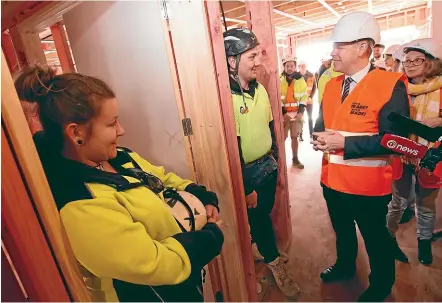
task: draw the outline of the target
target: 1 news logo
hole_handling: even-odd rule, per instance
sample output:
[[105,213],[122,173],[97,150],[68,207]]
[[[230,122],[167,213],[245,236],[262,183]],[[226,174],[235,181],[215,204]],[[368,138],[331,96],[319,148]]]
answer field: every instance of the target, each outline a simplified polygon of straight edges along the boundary
[[415,149],[405,146],[402,145],[397,143],[396,140],[390,139],[392,140],[387,141],[386,146],[387,144],[387,147],[393,150],[395,150],[402,153],[405,153],[411,156],[417,156],[419,153],[419,151]]

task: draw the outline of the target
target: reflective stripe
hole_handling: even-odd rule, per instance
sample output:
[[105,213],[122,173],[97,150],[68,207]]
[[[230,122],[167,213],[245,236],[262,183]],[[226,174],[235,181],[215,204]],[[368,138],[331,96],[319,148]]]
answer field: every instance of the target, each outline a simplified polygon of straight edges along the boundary
[[326,128],[325,130],[327,131],[331,131],[340,133],[341,135],[345,137],[358,136],[368,136],[377,135],[380,133],[368,132],[360,133],[356,132],[352,132],[340,131]]
[[281,96],[281,99],[284,100],[286,99],[286,96]]
[[296,93],[294,94],[296,98],[297,97],[301,97],[309,95],[305,92],[302,93]]
[[349,166],[368,167],[384,167],[389,165],[388,161],[386,159],[378,158],[360,158],[356,159],[344,160],[342,155],[330,154],[329,157],[329,163]]
[[283,107],[297,107],[298,104],[296,103],[287,103],[283,105],[285,106]]

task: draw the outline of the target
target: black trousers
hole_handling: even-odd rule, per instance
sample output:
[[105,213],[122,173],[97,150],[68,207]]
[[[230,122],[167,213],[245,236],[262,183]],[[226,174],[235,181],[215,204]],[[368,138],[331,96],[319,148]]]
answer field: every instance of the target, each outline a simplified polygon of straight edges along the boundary
[[392,238],[386,226],[386,216],[388,209],[388,205],[391,200],[391,195],[376,197],[353,195],[337,192],[323,185],[323,192],[327,205],[330,217],[336,236],[337,260],[336,265],[349,270],[354,270],[356,265],[356,259],[358,251],[358,246],[355,225],[356,221],[363,238],[369,259],[371,271],[369,279],[370,285],[384,289],[391,289],[395,281],[395,262],[393,254]]
[[252,241],[256,244],[266,263],[269,263],[275,260],[279,256],[273,226],[270,215],[274,205],[277,182],[277,170],[272,173],[272,176],[269,181],[255,188],[258,198],[257,207],[248,209],[248,218],[251,231]]

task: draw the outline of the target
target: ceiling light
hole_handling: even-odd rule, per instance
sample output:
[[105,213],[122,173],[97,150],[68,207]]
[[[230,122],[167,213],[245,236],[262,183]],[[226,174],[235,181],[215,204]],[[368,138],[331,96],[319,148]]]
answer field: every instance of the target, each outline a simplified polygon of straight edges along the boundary
[[341,6],[342,4],[342,2],[338,2],[338,5]]
[[342,6],[342,9],[345,10],[347,8],[344,6]]

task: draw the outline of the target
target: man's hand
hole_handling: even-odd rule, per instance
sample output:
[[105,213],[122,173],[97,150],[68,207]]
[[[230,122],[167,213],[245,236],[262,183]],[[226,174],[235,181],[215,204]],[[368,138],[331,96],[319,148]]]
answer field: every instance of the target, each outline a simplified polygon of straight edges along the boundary
[[316,150],[326,151],[331,152],[344,149],[345,141],[345,137],[340,134],[341,133],[335,132],[326,131],[324,132],[314,132],[313,135],[318,137],[312,142]]
[[219,215],[218,211],[216,207],[212,205],[206,205],[205,207],[206,211],[206,215],[209,223],[211,219],[212,220],[215,222],[218,221],[219,217]]
[[438,117],[434,117],[432,118],[428,118],[423,120],[422,123],[430,127],[438,127],[442,126],[442,118]]
[[246,203],[248,208],[256,208],[257,206],[257,202],[258,196],[256,192],[257,191],[253,191],[252,193],[246,196]]

